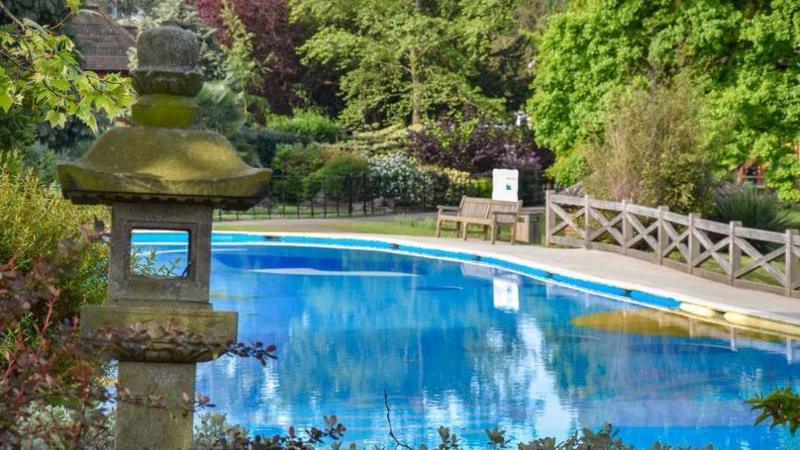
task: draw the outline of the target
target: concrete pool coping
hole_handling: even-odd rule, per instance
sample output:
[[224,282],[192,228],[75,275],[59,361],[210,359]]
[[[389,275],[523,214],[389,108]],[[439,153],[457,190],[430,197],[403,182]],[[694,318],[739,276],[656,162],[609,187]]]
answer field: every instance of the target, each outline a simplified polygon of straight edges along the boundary
[[[238,231],[215,231],[214,245],[259,244],[272,245],[276,244],[335,247],[387,251],[413,255],[486,264],[612,297],[628,299],[635,303],[658,309],[667,310],[730,326],[755,329],[800,337],[800,300],[769,293],[736,287],[692,276],[682,272],[621,255],[593,250],[553,248],[525,245],[512,246],[501,242],[493,246],[488,241],[353,233],[305,233]],[[225,235],[240,236],[227,242]],[[254,236],[255,240],[241,239],[246,236]]]

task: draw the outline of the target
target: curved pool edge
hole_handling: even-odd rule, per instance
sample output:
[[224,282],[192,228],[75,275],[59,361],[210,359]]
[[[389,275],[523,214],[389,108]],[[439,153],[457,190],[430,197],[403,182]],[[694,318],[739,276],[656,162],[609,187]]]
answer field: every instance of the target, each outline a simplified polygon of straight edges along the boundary
[[383,251],[403,254],[487,265],[538,278],[550,282],[655,309],[664,310],[705,321],[738,328],[749,329],[800,338],[800,320],[753,308],[745,308],[682,293],[665,288],[656,288],[627,281],[616,280],[585,273],[494,251],[465,250],[445,241],[434,244],[416,241],[411,237],[391,235],[363,235],[328,233],[259,232],[249,231],[214,231],[212,243],[216,245],[277,245],[310,246]]

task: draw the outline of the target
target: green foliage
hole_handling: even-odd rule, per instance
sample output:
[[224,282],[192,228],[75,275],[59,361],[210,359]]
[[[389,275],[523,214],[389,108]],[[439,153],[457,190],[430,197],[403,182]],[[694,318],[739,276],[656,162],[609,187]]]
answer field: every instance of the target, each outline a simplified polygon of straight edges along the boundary
[[[485,448],[497,449],[514,448],[521,450],[634,450],[633,446],[624,443],[618,436],[618,432],[610,424],[606,424],[599,430],[595,432],[585,428],[560,442],[550,437],[537,439],[527,442],[520,442],[512,447],[512,440],[505,436],[506,432],[497,428],[484,430],[488,441]],[[255,450],[263,447],[245,447],[232,444],[237,437],[247,435],[247,430],[240,426],[227,423],[225,415],[220,414],[208,414],[201,416],[199,425],[195,427],[193,449],[202,450],[216,449],[221,450],[248,449]],[[465,448],[457,434],[448,427],[440,426],[437,431],[439,442],[428,445],[411,446],[399,441],[394,442],[396,447],[411,450],[426,450],[430,449],[453,450]],[[341,439],[331,442],[331,448],[335,450],[346,448],[351,450],[368,449],[376,450],[383,447],[367,447],[352,443],[345,447]],[[689,447],[674,447],[656,442],[651,450],[693,450]],[[275,443],[262,448],[279,450],[285,447]],[[309,444],[304,450],[311,450],[322,447]],[[713,446],[708,445],[701,450],[713,450]]]
[[284,177],[305,177],[318,170],[323,166],[324,160],[322,152],[318,145],[283,144],[278,146],[277,152],[273,161],[272,167],[274,175]]
[[226,83],[220,81],[206,82],[197,97],[197,103],[201,112],[201,125],[207,129],[216,131],[230,138],[238,133],[247,120],[247,116],[238,96]]
[[[112,118],[122,115],[134,100],[128,80],[116,74],[109,74],[101,79],[96,73],[80,70],[75,44],[66,35],[58,34],[57,29],[42,26],[28,19],[20,19],[5,13],[11,24],[0,26],[0,52],[4,55],[0,62],[0,148],[7,149],[27,144],[34,136],[31,131],[38,124],[45,121],[54,127],[63,127],[69,117],[76,117],[96,132],[98,127],[94,112],[101,111]],[[69,3],[73,11],[77,10],[79,3],[74,1]]]
[[788,387],[775,390],[766,395],[758,395],[748,401],[754,411],[761,411],[755,422],[757,425],[769,419],[772,421],[771,427],[784,426],[788,426],[792,435],[795,435],[800,425],[800,396],[792,391],[792,387]]
[[[20,434],[28,436],[21,448],[32,449],[63,450],[74,448],[79,448],[83,450],[114,450],[114,438],[113,431],[115,423],[112,417],[104,413],[101,407],[94,405],[84,410],[73,409],[62,405],[53,405],[40,401],[30,402],[27,414],[22,417],[22,421],[18,425]],[[81,436],[77,442],[73,442],[71,437],[60,435],[59,430],[75,427],[81,420],[96,425],[88,428],[85,434]]]
[[137,248],[131,249],[130,262],[130,270],[131,274],[155,278],[174,278],[180,275],[178,271],[181,262],[180,258],[164,263],[159,263],[157,251],[153,250],[146,252]]
[[343,134],[345,130],[339,123],[323,115],[309,111],[297,112],[291,117],[283,116],[273,116],[269,118],[268,125],[268,129],[280,132],[289,133],[306,136],[317,142],[325,142],[329,143],[337,141]]
[[267,167],[271,166],[279,145],[284,144],[298,144],[307,145],[310,141],[308,137],[300,135],[288,133],[284,133],[266,129],[259,125],[249,124],[245,124],[236,135],[230,138],[232,143],[242,155],[243,158],[250,164],[256,166]]
[[361,181],[369,174],[369,164],[365,159],[357,155],[349,153],[339,153],[326,161],[322,168],[313,173],[306,181],[306,192],[309,197],[322,190],[328,198],[345,199],[349,197],[356,199],[363,199],[366,193],[362,191],[365,184]]
[[[27,271],[38,258],[55,254],[60,242],[66,239],[77,238],[81,232],[81,225],[92,224],[96,217],[105,218],[107,214],[105,208],[76,206],[60,197],[59,192],[52,192],[41,185],[40,181],[25,168],[18,155],[6,154],[1,158],[4,162],[0,170],[0,261],[5,262],[14,259],[15,268]],[[59,286],[62,291],[62,299],[59,303],[59,319],[76,315],[80,306],[85,303],[100,303],[105,295],[105,276],[107,265],[107,250],[101,245],[90,245],[80,256],[80,264],[70,267],[69,274],[59,281]]]
[[[68,13],[67,2],[63,0],[3,0],[4,4],[12,14],[21,19],[27,19],[40,24],[52,26],[60,22]],[[10,24],[13,20],[6,15],[0,13],[0,25]]]
[[479,0],[472,2],[421,2],[374,0],[362,0],[332,4],[324,0],[292,0],[293,19],[313,23],[316,32],[298,49],[305,63],[325,65],[341,72],[340,89],[346,105],[339,118],[348,125],[362,127],[373,124],[392,124],[419,123],[425,118],[452,111],[483,111],[490,115],[503,112],[504,98],[488,98],[471,79],[478,71],[489,55],[493,35],[511,28],[514,2],[510,0]]
[[716,0],[694,0],[681,2],[640,0],[586,0],[570,3],[566,12],[552,16],[538,40],[536,76],[532,85],[534,92],[528,106],[539,143],[556,151],[558,160],[553,172],[559,184],[570,184],[578,180],[582,172],[582,145],[601,128],[615,104],[614,96],[620,86],[639,85],[646,79],[660,82],[684,71],[701,82],[701,92],[708,101],[704,107],[710,119],[704,126],[709,133],[727,134],[728,143],[721,147],[720,161],[730,169],[749,160],[770,165],[766,175],[769,185],[779,189],[783,199],[799,199],[800,192],[795,185],[800,177],[800,165],[791,145],[800,141],[800,93],[796,88],[800,74],[800,54],[796,50],[800,37],[796,2],[792,0],[775,0],[759,2],[731,2]]
[[706,211],[710,209],[715,182],[714,175],[716,167],[716,142],[705,135],[704,125],[705,120],[701,115],[697,92],[687,80],[679,78],[669,85],[659,85],[650,89],[634,88],[620,97],[605,125],[603,134],[589,139],[582,149],[588,174],[584,180],[584,191],[590,195],[617,200],[626,200],[647,205],[665,205],[678,212]]
[[426,177],[429,181],[431,197],[436,200],[436,203],[447,205],[458,205],[462,196],[490,198],[492,193],[492,181],[491,177],[485,177],[473,178],[468,172],[460,171],[456,169],[433,166],[427,166],[423,168]]
[[[531,441],[527,443],[519,443],[517,447],[520,450],[635,450],[633,446],[624,443],[622,439],[618,437],[618,432],[610,424],[606,424],[599,431],[594,432],[586,428],[582,429],[580,433],[577,432],[565,441],[558,443],[554,438],[542,438]],[[656,442],[652,447],[653,450],[669,450],[674,447]],[[692,447],[677,447],[677,450],[692,450]],[[701,450],[713,450],[713,446],[709,445]]]
[[772,193],[765,192],[750,185],[721,194],[717,199],[712,219],[723,222],[738,221],[745,227],[780,232],[796,227],[797,224],[792,215],[791,209]]
[[228,424],[226,414],[219,414],[209,413],[200,416],[199,422],[194,428],[192,450],[224,450],[224,446],[220,443],[234,441],[237,437],[246,436],[248,432],[240,426]]
[[355,153],[367,156],[388,155],[396,154],[404,151],[408,143],[408,132],[406,128],[401,126],[392,126],[385,128],[371,131],[357,132],[334,144],[326,145],[324,147],[334,150]]
[[254,37],[252,33],[248,32],[243,22],[237,15],[232,5],[224,0],[221,15],[222,22],[229,40],[221,45],[222,50],[225,55],[224,66],[226,83],[238,91],[245,91],[248,87],[259,81],[265,69],[260,63],[253,58],[254,45],[253,41]]

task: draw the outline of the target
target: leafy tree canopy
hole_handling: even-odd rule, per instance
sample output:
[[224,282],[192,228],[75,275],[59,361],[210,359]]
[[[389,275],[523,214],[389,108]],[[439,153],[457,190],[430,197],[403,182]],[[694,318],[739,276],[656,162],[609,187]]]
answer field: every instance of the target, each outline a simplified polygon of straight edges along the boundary
[[571,3],[565,12],[552,16],[539,38],[533,94],[528,106],[539,142],[555,150],[560,158],[552,172],[560,184],[576,182],[582,168],[581,143],[601,129],[620,86],[651,84],[685,71],[698,80],[706,97],[710,122],[708,132],[732,129],[723,148],[721,163],[729,170],[746,161],[768,164],[767,183],[780,190],[783,199],[800,200],[800,191],[795,187],[800,175],[800,164],[796,156],[800,135],[800,37],[800,4],[795,0],[754,1],[693,0],[678,2],[671,0],[579,0]]
[[[264,70],[258,70],[259,80],[248,83],[248,93],[266,98],[272,111],[281,114],[291,114],[295,95],[292,88],[299,70],[299,63],[295,51],[297,43],[295,26],[289,23],[289,7],[285,0],[196,0],[199,17],[216,29],[218,42],[230,50],[238,51],[237,64],[241,75],[242,64],[250,64],[241,59],[244,42],[242,38],[247,34],[249,42],[244,46],[252,58]],[[231,14],[224,14],[227,7],[245,27],[232,26]]]
[[0,13],[0,25],[13,24],[13,16],[21,20],[27,19],[42,25],[48,25],[52,26],[58,24],[68,15],[69,11],[65,0],[2,0],[9,13]]
[[347,104],[340,118],[348,124],[362,126],[374,123],[419,123],[425,118],[452,111],[480,111],[497,114],[503,111],[504,98],[488,97],[473,80],[487,59],[495,36],[512,28],[515,2],[511,0],[419,0],[415,2],[392,0],[355,0],[333,4],[323,0],[291,0],[294,20],[312,22],[316,32],[299,48],[304,63],[320,63],[332,66],[343,73],[340,83],[342,96]]
[[[95,112],[102,111],[111,118],[121,115],[134,100],[131,88],[127,80],[116,74],[110,74],[103,78],[92,72],[82,70],[79,65],[77,52],[71,38],[59,33],[59,25],[43,26],[29,19],[19,18],[0,2],[0,13],[10,20],[10,24],[0,26],[0,95],[0,150],[6,150],[29,143],[35,136],[36,124],[47,121],[51,126],[63,127],[69,117],[76,117],[96,132],[97,126]],[[70,15],[76,13],[80,7],[80,0],[69,0]]]

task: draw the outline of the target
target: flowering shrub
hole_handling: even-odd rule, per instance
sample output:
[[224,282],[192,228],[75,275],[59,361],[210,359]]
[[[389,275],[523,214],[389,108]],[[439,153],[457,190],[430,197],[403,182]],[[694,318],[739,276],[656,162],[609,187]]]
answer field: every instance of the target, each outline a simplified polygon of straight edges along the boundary
[[462,196],[481,197],[491,197],[491,179],[486,177],[474,178],[469,173],[455,169],[449,168],[443,168],[435,166],[425,166],[423,169],[429,188],[430,194],[435,199],[437,204],[456,205],[459,203]]
[[421,197],[424,192],[424,186],[427,180],[425,174],[420,168],[416,160],[403,154],[389,154],[375,156],[368,159],[374,195],[381,197],[390,198],[401,204],[412,204],[422,201]]
[[438,204],[458,204],[462,196],[491,197],[491,179],[486,177],[474,178],[468,172],[434,166],[421,166],[415,158],[400,154],[375,156],[368,159],[370,166],[370,181],[372,185],[373,195],[381,197],[394,199],[397,204],[404,205],[434,206]]
[[475,174],[488,174],[495,168],[509,168],[540,172],[548,167],[552,162],[552,156],[549,151],[538,147],[531,132],[523,128],[501,126],[484,119],[457,121],[453,119],[443,119],[436,123],[429,125],[422,130],[409,132],[409,152],[423,163],[453,168]]

